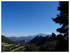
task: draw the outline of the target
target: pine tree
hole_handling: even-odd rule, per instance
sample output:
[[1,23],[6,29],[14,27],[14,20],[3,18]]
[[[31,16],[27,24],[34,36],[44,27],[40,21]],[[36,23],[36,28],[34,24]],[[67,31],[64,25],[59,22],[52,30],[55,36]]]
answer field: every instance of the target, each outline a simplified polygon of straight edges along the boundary
[[[56,50],[59,51],[68,51],[69,50],[68,46],[69,48],[69,42],[68,38],[69,34],[68,35],[69,31],[68,28],[69,30],[69,22],[68,24],[69,20],[69,12],[68,14],[69,10],[69,2],[67,1],[63,1],[65,2],[60,1],[59,3],[60,7],[59,5],[58,9],[60,12],[57,16],[56,18],[52,18],[54,22],[60,24],[62,26],[56,30],[61,34],[59,35],[57,35],[58,41],[59,39],[59,43],[56,47]],[[65,36],[62,36],[63,35]]]
[[58,9],[60,12],[57,16],[56,18],[52,18],[54,22],[55,21],[57,24],[58,22],[61,26],[61,28],[58,28],[57,31],[61,33],[59,34],[63,34],[64,36],[68,36],[68,32],[69,26],[68,22],[69,18],[69,12],[68,14],[69,8],[68,3],[69,5],[68,1],[63,1],[65,2],[60,1],[62,2],[59,2],[60,7],[59,5]]

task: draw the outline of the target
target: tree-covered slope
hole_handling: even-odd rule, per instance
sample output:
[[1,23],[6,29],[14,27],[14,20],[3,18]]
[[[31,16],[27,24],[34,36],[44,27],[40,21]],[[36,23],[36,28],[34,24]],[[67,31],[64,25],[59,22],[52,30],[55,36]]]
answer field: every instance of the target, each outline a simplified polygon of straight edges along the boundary
[[2,35],[1,37],[1,41],[7,43],[11,44],[15,44],[16,43],[6,37]]

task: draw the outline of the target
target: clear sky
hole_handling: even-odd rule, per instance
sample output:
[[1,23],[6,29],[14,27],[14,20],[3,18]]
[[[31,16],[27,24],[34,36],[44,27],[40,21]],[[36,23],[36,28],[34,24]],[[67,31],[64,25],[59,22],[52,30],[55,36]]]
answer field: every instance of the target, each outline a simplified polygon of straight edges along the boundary
[[51,2],[47,1],[43,2],[45,1],[41,2],[43,1],[39,2],[41,1],[34,2],[36,1],[28,2],[14,2],[16,1],[12,2],[14,1],[10,2],[12,1],[6,2],[8,1],[5,2],[4,0],[2,3],[2,34],[6,36],[24,36],[33,35],[41,33],[50,34],[53,32],[57,34],[57,33],[56,29],[60,27],[60,25],[55,23],[51,18],[54,17],[55,18],[59,12],[57,9],[59,5],[59,2],[49,1]]

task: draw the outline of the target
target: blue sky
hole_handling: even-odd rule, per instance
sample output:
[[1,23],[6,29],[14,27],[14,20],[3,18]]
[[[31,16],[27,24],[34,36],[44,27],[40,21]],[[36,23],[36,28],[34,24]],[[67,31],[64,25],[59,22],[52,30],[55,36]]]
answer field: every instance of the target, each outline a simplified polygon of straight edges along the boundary
[[42,2],[39,1],[35,2],[37,1],[27,2],[19,2],[11,1],[7,2],[3,1],[2,4],[2,34],[6,36],[24,36],[33,35],[41,33],[50,34],[53,32],[57,34],[57,33],[56,29],[60,27],[60,25],[55,23],[51,18],[53,17],[54,19],[57,15],[58,13],[59,15],[59,11],[57,9],[59,5],[59,2],[51,1],[40,1]]

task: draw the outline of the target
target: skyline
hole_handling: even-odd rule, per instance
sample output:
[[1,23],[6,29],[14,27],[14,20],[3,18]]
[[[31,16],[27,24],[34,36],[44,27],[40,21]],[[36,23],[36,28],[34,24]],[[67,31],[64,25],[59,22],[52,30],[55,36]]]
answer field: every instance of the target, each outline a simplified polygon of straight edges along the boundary
[[43,2],[38,1],[40,2],[36,1],[38,2],[32,2],[34,1],[30,2],[18,2],[12,1],[14,2],[8,1],[10,2],[3,2],[2,0],[2,34],[6,36],[23,36],[27,35],[25,36],[39,34],[40,33],[51,34],[53,32],[57,34],[57,33],[56,29],[60,27],[60,25],[55,23],[51,18],[54,17],[54,19],[57,15],[58,13],[59,15],[59,11],[57,9],[59,5],[59,2],[55,2],[49,1],[51,2],[47,1]]

